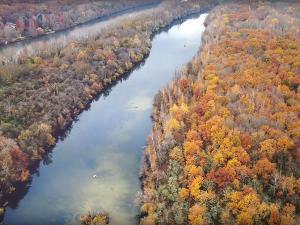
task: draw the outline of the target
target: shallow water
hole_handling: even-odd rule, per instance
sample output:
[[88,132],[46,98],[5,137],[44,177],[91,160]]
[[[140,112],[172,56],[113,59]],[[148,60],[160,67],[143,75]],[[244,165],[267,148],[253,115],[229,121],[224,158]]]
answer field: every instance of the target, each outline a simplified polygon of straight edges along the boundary
[[206,14],[202,14],[198,19],[190,19],[179,25],[174,26],[166,32],[162,32],[154,37],[151,52],[145,63],[131,73],[128,79],[124,80],[113,87],[109,95],[103,95],[97,100],[92,103],[90,109],[81,114],[64,140],[58,142],[52,153],[50,163],[41,163],[38,174],[34,175],[32,183],[26,195],[14,205],[7,208],[4,220],[5,225],[51,225],[78,224],[79,215],[89,212],[105,211],[109,213],[112,225],[135,225],[138,211],[135,201],[137,195],[140,191],[140,184],[138,178],[143,147],[151,130],[151,111],[153,98],[157,92],[171,80],[176,69],[189,61],[197,52],[201,44],[201,35],[204,30],[203,24]]

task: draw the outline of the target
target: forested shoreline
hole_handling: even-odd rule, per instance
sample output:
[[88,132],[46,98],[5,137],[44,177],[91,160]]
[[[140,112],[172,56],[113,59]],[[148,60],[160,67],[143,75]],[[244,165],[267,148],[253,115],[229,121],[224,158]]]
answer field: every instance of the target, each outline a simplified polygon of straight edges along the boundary
[[[18,185],[30,183],[32,165],[37,165],[56,143],[57,139],[91,102],[117,80],[130,72],[150,54],[152,37],[159,31],[188,16],[212,8],[205,22],[206,30],[202,38],[202,46],[191,62],[177,71],[173,80],[155,96],[152,115],[153,126],[144,155],[140,176],[143,192],[140,197],[141,225],[202,225],[215,224],[262,225],[295,225],[300,223],[300,59],[300,4],[298,0],[274,1],[245,1],[165,0],[156,8],[136,16],[128,18],[86,39],[73,41],[65,46],[39,55],[22,57],[18,62],[0,65],[0,222],[4,214],[6,197],[17,191]],[[106,1],[87,1],[67,0],[53,0],[54,4],[50,7],[46,1],[29,1],[25,4],[18,0],[10,1],[0,1],[0,44],[11,41],[16,37],[38,35],[48,31],[58,30],[141,3],[137,0],[118,0],[110,4]],[[110,222],[108,213],[90,213],[80,218],[83,224],[106,224]],[[10,4],[19,4],[19,8],[15,8]]]
[[53,51],[46,54],[23,58],[20,62],[1,66],[0,71],[0,159],[0,186],[1,190],[0,201],[2,205],[5,196],[15,191],[17,183],[26,183],[30,178],[30,167],[40,161],[56,142],[57,135],[65,130],[78,114],[84,110],[86,105],[115,80],[130,71],[149,54],[153,35],[174,22],[193,13],[199,12],[211,5],[202,1],[190,1],[181,3],[170,1],[166,1],[160,6],[150,12],[128,19],[103,32],[86,40],[72,42],[64,48]]
[[62,1],[58,0],[53,0],[51,1],[17,1],[13,2],[9,1],[0,2],[0,46],[4,44],[10,43],[32,37],[37,37],[49,33],[68,29],[80,24],[99,18],[112,15],[112,14],[133,8],[136,8],[160,2],[156,0],[148,0],[144,1],[138,0],[120,0],[111,2],[109,1],[90,1],[66,0]]
[[300,181],[299,177],[300,125],[300,4],[296,1],[251,1],[231,1],[219,5],[211,11],[205,23],[207,27],[202,39],[202,46],[197,56],[187,65],[178,71],[175,79],[164,89],[157,94],[154,101],[152,117],[153,121],[153,131],[149,138],[141,174],[143,193],[141,200],[142,225],[188,224],[192,225],[215,224],[231,224],[250,225],[254,224],[285,225],[299,225]]

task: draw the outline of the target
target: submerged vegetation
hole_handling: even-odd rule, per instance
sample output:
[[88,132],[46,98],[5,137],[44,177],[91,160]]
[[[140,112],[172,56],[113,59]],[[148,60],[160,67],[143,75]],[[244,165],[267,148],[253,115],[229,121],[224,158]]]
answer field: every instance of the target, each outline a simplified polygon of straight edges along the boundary
[[169,224],[188,224],[192,225],[213,224],[231,224],[250,225],[254,224],[285,225],[299,224],[300,200],[299,160],[300,140],[300,2],[259,2],[250,4],[233,1],[218,6],[212,11],[206,21],[207,28],[203,37],[202,49],[192,62],[181,69],[177,77],[155,97],[153,113],[153,129],[145,154],[145,161],[141,173],[144,194],[141,209],[143,216],[140,225]]
[[91,214],[85,215],[80,217],[81,223],[83,225],[104,225],[109,224],[109,218],[107,214],[103,214],[101,213],[99,214]]

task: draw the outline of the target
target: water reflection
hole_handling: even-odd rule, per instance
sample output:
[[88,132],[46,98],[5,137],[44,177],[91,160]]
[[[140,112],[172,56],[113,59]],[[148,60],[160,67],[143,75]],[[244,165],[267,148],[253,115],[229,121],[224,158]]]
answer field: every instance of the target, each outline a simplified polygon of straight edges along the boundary
[[[8,208],[3,222],[8,225],[49,225],[78,224],[79,215],[92,211],[104,210],[111,215],[111,225],[130,225],[135,224],[138,211],[135,202],[136,196],[140,190],[138,176],[142,149],[151,130],[151,122],[150,117],[153,97],[173,76],[175,69],[189,61],[199,48],[201,35],[204,29],[203,23],[206,13],[197,18],[189,20],[182,24],[174,26],[167,32],[161,33],[154,38],[152,50],[144,65],[131,73],[130,78],[114,87],[112,92],[105,97],[101,96],[97,101],[92,102],[89,110],[81,114],[68,135],[64,140],[59,141],[53,151],[51,165],[41,165],[39,169],[39,176],[35,175],[27,194],[19,203],[17,207]],[[188,27],[194,31],[189,33],[186,29],[186,24],[194,24]]]

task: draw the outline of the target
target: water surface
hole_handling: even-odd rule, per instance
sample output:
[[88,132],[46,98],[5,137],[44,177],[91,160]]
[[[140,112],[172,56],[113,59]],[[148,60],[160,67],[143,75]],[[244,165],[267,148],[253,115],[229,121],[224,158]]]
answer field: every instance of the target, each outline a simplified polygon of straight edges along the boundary
[[52,163],[47,165],[41,164],[39,168],[39,174],[34,175],[32,183],[25,197],[16,204],[7,208],[4,220],[5,225],[51,225],[78,224],[78,219],[80,215],[88,212],[105,211],[109,213],[112,225],[135,225],[138,211],[135,201],[137,195],[140,191],[140,184],[138,178],[143,147],[151,130],[151,111],[153,98],[157,92],[171,80],[176,69],[191,60],[198,50],[201,43],[201,35],[204,30],[203,21],[207,14],[202,14],[198,19],[190,19],[179,25],[174,26],[166,32],[162,32],[154,37],[152,49],[144,64],[130,74],[129,78],[117,84],[108,95],[102,96],[91,104],[90,109],[82,113],[66,138],[58,143],[51,154]]

